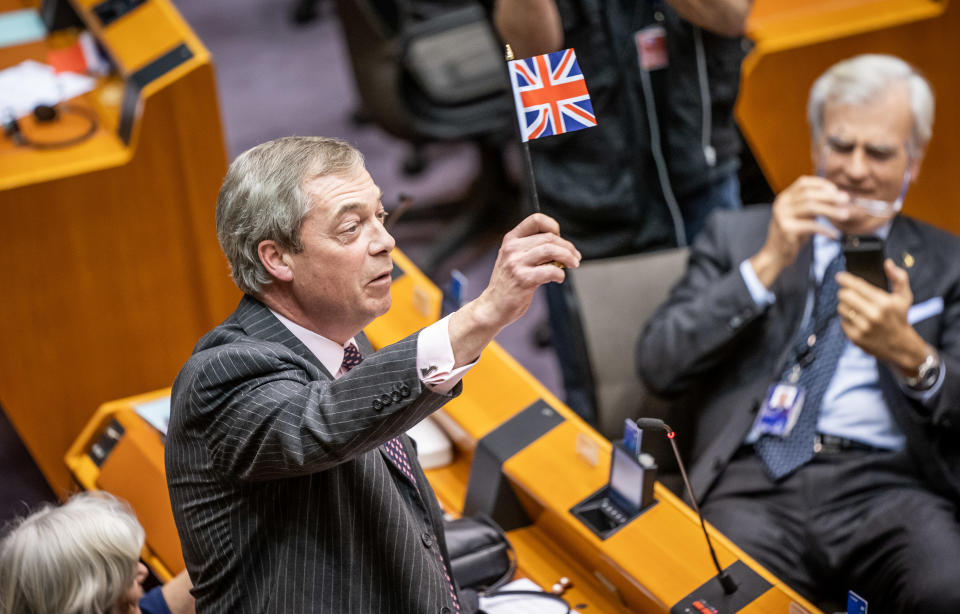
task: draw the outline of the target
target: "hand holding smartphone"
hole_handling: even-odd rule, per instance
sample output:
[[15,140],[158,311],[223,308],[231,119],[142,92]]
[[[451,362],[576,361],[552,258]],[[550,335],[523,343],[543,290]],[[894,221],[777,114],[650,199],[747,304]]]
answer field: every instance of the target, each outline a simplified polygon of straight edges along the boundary
[[884,270],[884,241],[880,237],[860,235],[844,235],[842,239],[842,248],[846,263],[846,270],[850,273],[866,280],[882,290],[889,291],[889,283]]

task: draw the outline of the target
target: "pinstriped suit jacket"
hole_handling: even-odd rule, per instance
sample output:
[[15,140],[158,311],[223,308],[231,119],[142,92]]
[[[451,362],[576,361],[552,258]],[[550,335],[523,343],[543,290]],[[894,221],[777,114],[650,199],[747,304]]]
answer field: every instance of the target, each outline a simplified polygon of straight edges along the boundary
[[454,611],[439,553],[447,560],[440,511],[407,436],[401,436],[417,481],[416,487],[391,462],[380,444],[403,432],[460,392],[460,384],[447,396],[424,389],[416,373],[416,334],[375,353],[362,335],[357,339],[366,360],[336,381],[311,352],[258,301],[246,295],[230,318],[202,338],[174,383],[165,461],[172,505],[199,612],[437,613]]

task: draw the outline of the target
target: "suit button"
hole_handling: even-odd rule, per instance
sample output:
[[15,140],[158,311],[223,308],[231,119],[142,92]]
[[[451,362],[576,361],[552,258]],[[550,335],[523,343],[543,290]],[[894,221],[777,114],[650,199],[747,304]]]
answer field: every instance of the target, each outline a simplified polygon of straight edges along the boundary
[[403,398],[401,394],[398,390],[394,390],[391,394],[391,399],[395,402],[400,402],[402,398]]
[[402,384],[399,389],[400,393],[404,399],[411,395],[411,391],[409,387],[407,385],[403,384]]
[[737,315],[731,318],[729,322],[729,326],[734,329],[739,328],[743,323],[743,318]]
[[448,606],[444,606],[439,609],[440,614],[451,614],[451,610]]
[[380,396],[379,400],[385,407],[391,405],[393,401],[392,400],[390,395],[385,393]]
[[381,411],[383,408],[383,403],[378,399],[374,399],[372,403],[372,408],[376,411]]
[[428,548],[432,547],[434,539],[430,533],[426,532],[421,535],[423,544]]

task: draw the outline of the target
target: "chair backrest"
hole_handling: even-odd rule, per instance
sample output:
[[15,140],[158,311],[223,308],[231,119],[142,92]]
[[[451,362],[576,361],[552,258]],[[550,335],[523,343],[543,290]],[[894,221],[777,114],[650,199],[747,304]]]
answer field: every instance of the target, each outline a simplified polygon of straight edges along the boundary
[[[675,248],[662,251],[586,261],[579,268],[568,271],[572,313],[579,319],[580,333],[589,366],[588,381],[592,380],[593,394],[596,406],[596,429],[609,439],[622,438],[624,418],[637,416],[667,418],[667,405],[647,391],[637,375],[636,362],[636,341],[646,322],[667,297],[671,288],[685,271],[688,248]],[[664,466],[673,464],[661,454],[657,459]],[[655,444],[656,449],[666,449]]]

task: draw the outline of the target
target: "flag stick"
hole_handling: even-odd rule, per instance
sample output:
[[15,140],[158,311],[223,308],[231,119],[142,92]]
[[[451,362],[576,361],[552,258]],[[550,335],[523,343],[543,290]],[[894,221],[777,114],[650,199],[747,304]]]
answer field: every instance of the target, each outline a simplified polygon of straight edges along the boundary
[[534,212],[539,213],[541,212],[536,183],[530,150],[528,140],[521,143],[524,154],[525,162],[531,192],[531,196],[533,204]]

